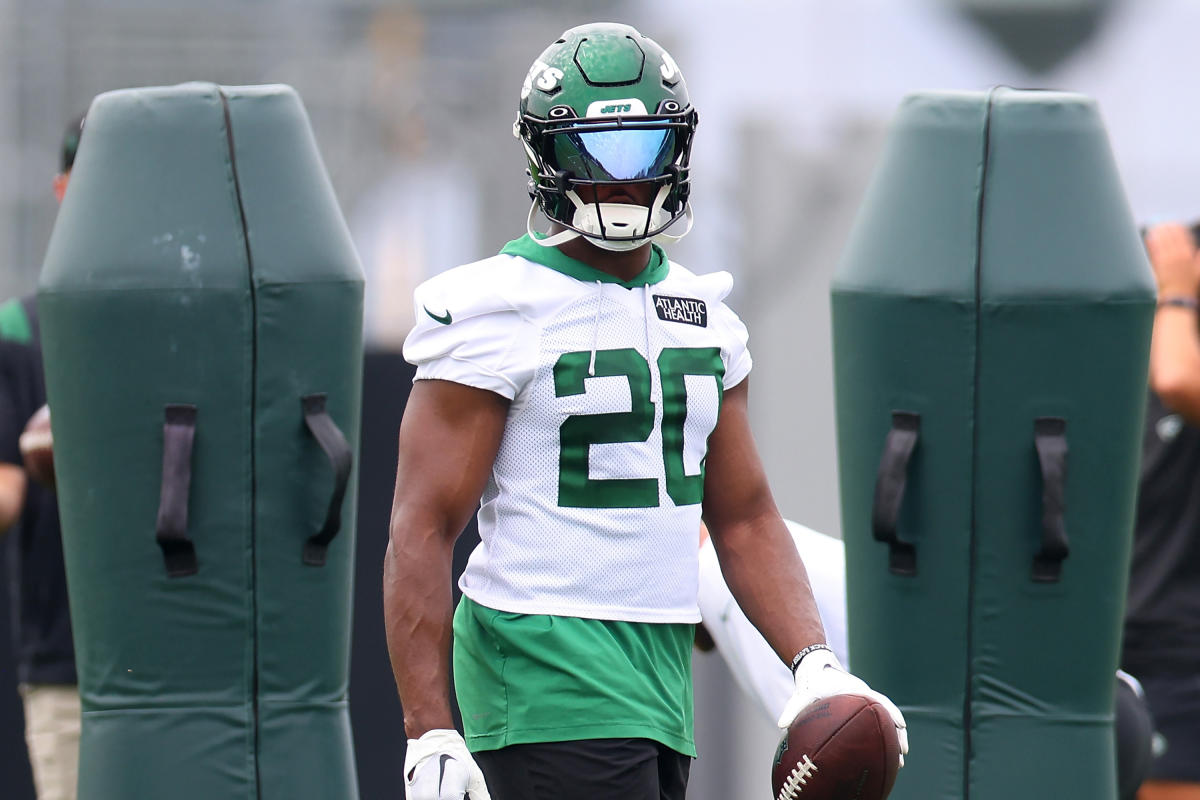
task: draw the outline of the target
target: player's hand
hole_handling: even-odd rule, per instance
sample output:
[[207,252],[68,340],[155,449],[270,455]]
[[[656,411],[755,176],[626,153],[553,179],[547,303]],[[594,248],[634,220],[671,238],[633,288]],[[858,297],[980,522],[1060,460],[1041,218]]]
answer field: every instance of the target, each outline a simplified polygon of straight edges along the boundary
[[871,689],[864,681],[846,671],[830,649],[815,649],[803,656],[794,673],[796,689],[785,705],[776,725],[785,730],[805,707],[818,700],[838,694],[862,695],[878,702],[887,710],[896,727],[900,746],[900,766],[904,766],[904,755],[909,751],[905,720],[896,705],[884,695]]
[[18,445],[26,473],[38,483],[53,490],[55,484],[54,456],[53,441],[49,406],[43,405],[31,416],[19,438]]
[[408,739],[404,769],[406,800],[461,800],[465,797],[471,800],[491,800],[482,772],[472,757],[461,735],[456,730],[436,729],[427,732],[418,739]]
[[1147,251],[1155,276],[1160,297],[1173,296],[1195,297],[1200,286],[1200,265],[1197,261],[1197,249],[1193,234],[1189,228],[1175,223],[1165,223],[1151,227],[1144,237]]

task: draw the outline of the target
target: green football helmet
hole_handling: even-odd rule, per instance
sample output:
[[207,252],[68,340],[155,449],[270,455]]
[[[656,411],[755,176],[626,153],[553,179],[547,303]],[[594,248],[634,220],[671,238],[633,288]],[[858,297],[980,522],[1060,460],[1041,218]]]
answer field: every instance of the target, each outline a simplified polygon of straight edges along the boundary
[[[594,23],[569,29],[533,63],[523,85],[514,135],[524,143],[529,166],[531,206],[528,223],[530,234],[537,209],[568,229],[537,241],[550,247],[581,235],[604,249],[631,250],[652,239],[675,241],[691,228],[689,161],[697,117],[678,66],[662,47],[630,26],[613,23]],[[601,202],[596,188],[624,184],[652,184],[653,198],[648,206],[631,203]],[[686,215],[687,227],[678,237],[665,234],[666,229]]]

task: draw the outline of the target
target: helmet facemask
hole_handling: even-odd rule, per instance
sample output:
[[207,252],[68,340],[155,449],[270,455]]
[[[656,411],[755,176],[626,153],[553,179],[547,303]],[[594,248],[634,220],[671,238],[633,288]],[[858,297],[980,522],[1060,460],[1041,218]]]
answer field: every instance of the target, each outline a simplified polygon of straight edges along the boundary
[[[665,100],[655,114],[577,118],[569,105],[551,108],[548,121],[524,115],[513,128],[524,144],[529,161],[530,193],[535,203],[530,212],[530,226],[539,206],[546,217],[562,224],[568,231],[537,241],[550,247],[581,235],[602,249],[617,251],[633,250],[656,238],[672,241],[683,236],[670,236],[664,232],[684,215],[690,220],[688,164],[696,117],[695,110],[682,110],[676,101]],[[651,185],[649,205],[627,202],[606,202],[604,187],[639,185]]]

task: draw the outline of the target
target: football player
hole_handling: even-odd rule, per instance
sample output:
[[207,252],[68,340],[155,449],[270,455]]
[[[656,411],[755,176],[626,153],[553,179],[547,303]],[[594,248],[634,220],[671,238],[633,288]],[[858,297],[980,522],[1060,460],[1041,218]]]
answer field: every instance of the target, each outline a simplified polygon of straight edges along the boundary
[[[843,669],[827,644],[805,572],[772,496],[750,432],[746,395],[751,364],[745,326],[724,303],[733,281],[727,272],[699,276],[670,261],[661,247],[691,227],[689,159],[697,118],[679,67],[663,48],[631,27],[603,22],[569,29],[537,58],[524,81],[514,132],[525,148],[533,200],[526,233],[491,258],[449,270],[418,287],[414,297],[417,322],[403,350],[418,371],[399,434],[399,458],[384,581],[386,632],[409,737],[404,772],[408,800],[504,800],[683,799],[693,750],[691,655],[697,608],[697,530],[704,517],[732,595],[794,675],[794,690],[779,720],[783,726],[815,698],[846,692],[874,695],[887,704],[904,741],[904,722],[896,707]],[[453,542],[477,507],[481,539],[460,579],[463,600],[452,610],[451,563]],[[449,687],[452,634],[454,681],[466,738],[453,728]],[[549,233],[534,231],[538,212],[549,220]]]

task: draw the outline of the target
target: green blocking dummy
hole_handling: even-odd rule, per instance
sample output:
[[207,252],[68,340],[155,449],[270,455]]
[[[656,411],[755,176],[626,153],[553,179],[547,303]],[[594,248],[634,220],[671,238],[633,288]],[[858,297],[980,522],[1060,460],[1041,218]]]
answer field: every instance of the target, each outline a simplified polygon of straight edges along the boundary
[[71,183],[51,238],[39,292],[48,395],[53,412],[59,497],[83,710],[79,799],[320,799],[357,797],[347,698],[355,506],[351,443],[359,441],[363,276],[299,98],[291,88],[188,85],[109,92],[93,101]]
[[986,93],[921,93],[904,100],[832,286],[840,483],[847,568],[851,660],[857,673],[900,705],[909,725],[911,753],[891,795],[902,800],[1115,798],[1113,695],[1128,566],[1154,292],[1152,277],[1119,180],[1097,106],[1080,95],[999,89]]

